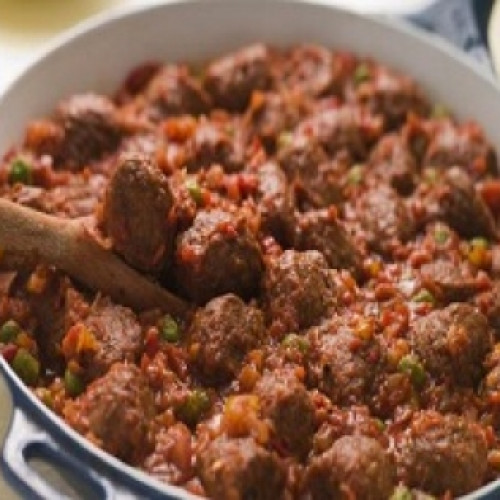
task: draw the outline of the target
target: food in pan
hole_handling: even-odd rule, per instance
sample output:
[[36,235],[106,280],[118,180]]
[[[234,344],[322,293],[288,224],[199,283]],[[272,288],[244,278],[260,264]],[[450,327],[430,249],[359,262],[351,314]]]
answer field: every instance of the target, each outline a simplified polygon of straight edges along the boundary
[[84,218],[91,237],[133,269],[185,300],[191,311],[181,317],[159,308],[135,311],[34,255],[27,259],[9,251],[8,242],[2,241],[0,288],[1,353],[35,394],[73,428],[105,451],[163,481],[216,499],[338,498],[395,499],[460,496],[500,476],[500,250],[496,217],[500,208],[500,185],[495,152],[475,122],[457,122],[442,105],[432,104],[413,80],[372,60],[310,44],[280,50],[256,43],[201,65],[145,63],[131,72],[113,97],[88,93],[64,98],[51,116],[29,122],[23,143],[12,148],[0,162],[0,197],[62,219]]

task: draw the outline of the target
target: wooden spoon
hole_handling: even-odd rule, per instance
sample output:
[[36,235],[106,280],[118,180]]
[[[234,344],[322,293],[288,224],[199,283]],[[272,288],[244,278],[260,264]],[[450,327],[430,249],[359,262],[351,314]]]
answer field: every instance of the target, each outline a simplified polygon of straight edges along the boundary
[[45,214],[4,199],[0,199],[0,251],[29,259],[35,257],[63,271],[91,289],[108,295],[117,302],[131,307],[136,310],[159,308],[177,317],[186,317],[189,310],[188,304],[130,267],[116,255],[102,246],[90,232],[81,219],[68,220]]

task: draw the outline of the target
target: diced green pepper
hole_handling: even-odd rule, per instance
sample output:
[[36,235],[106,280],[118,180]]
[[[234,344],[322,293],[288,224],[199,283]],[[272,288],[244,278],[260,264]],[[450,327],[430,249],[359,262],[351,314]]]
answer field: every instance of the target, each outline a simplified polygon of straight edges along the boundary
[[80,376],[76,374],[68,368],[67,368],[64,375],[64,383],[66,391],[70,396],[75,397],[81,394],[85,390],[85,385],[82,380]]
[[160,325],[160,334],[162,339],[170,343],[174,343],[178,341],[180,337],[179,332],[179,328],[177,323],[171,316],[167,314],[162,318]]
[[421,387],[425,383],[427,376],[424,368],[416,356],[410,354],[405,356],[399,361],[398,365],[398,369],[402,372],[406,373],[409,375],[412,382],[415,387]]
[[37,382],[40,370],[40,365],[39,361],[32,356],[26,349],[21,348],[17,352],[13,359],[11,364],[13,369],[16,373],[26,384],[33,385]]
[[13,320],[9,320],[3,324],[0,330],[0,342],[4,343],[8,343],[14,341],[19,333],[21,332],[21,329],[17,322]]
[[178,418],[189,425],[195,425],[206,411],[210,408],[210,399],[206,391],[200,389],[196,389],[191,392],[177,409],[175,413]]
[[10,184],[22,183],[23,184],[32,184],[32,167],[28,163],[21,159],[16,159],[11,163],[8,179]]
[[282,346],[288,348],[293,348],[297,349],[304,354],[307,352],[310,346],[308,340],[302,336],[294,333],[290,333],[284,337],[281,343]]

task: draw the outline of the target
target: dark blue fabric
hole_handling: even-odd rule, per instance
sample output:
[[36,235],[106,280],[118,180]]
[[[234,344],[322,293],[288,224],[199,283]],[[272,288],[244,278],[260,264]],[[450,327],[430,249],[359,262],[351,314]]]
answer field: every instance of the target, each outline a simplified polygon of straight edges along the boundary
[[438,0],[424,10],[407,16],[407,20],[428,31],[436,33],[467,53],[476,60],[492,70],[490,56],[487,45],[487,30],[488,22],[493,6],[494,0]]

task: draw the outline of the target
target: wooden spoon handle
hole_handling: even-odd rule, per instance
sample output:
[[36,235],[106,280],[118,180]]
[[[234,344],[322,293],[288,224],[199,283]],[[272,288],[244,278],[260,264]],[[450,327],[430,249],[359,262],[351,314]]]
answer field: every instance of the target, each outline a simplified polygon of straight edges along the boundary
[[30,258],[35,257],[60,269],[94,291],[100,291],[119,303],[127,305],[136,310],[159,308],[177,317],[185,317],[190,309],[185,302],[131,268],[112,252],[102,247],[79,220],[66,220],[51,216],[0,198],[0,249],[4,252]]

